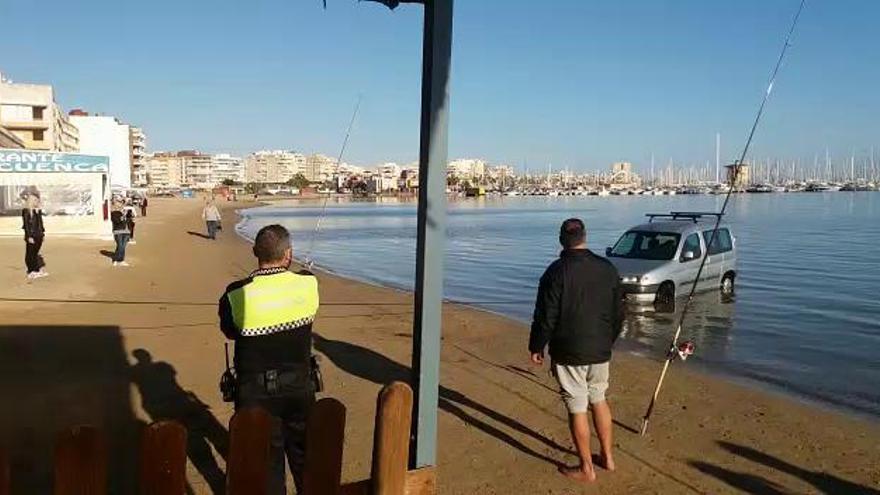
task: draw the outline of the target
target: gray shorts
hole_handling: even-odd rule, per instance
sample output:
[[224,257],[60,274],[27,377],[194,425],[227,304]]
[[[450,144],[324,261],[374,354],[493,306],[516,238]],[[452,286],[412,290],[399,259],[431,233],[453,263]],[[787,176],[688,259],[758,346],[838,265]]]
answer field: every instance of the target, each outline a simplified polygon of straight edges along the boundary
[[589,405],[605,401],[605,393],[609,384],[609,362],[579,366],[570,366],[557,364],[553,364],[553,371],[559,385],[561,395],[569,413],[586,413]]

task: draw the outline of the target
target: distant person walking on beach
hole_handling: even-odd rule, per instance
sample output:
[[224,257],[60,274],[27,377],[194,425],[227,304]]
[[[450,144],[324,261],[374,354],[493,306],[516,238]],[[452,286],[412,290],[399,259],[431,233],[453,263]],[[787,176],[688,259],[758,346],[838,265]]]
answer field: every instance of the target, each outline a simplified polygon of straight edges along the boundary
[[612,472],[615,468],[612,450],[612,414],[605,397],[609,379],[609,366],[612,346],[621,332],[623,311],[618,272],[613,264],[587,250],[585,225],[579,218],[565,220],[560,229],[559,239],[563,249],[559,258],[547,268],[540,281],[529,342],[532,364],[543,365],[545,347],[549,346],[552,372],[559,384],[561,395],[569,414],[569,426],[580,460],[578,467],[560,467],[560,473],[582,483],[596,480],[590,449],[590,435],[587,410],[591,409],[601,448],[598,465]]
[[25,261],[28,280],[49,276],[44,269],[45,262],[40,253],[44,238],[45,231],[43,223],[43,214],[41,208],[41,200],[39,194],[35,188],[29,188],[22,196],[25,206],[22,211],[22,227],[24,231],[25,245]]
[[135,237],[135,211],[133,205],[130,205],[125,208],[125,215],[126,221],[128,225],[130,233],[130,237],[129,244],[132,245],[136,244]]
[[235,409],[257,404],[279,419],[274,428],[270,443],[270,477],[268,494],[285,494],[285,452],[296,487],[296,493],[302,493],[303,473],[305,454],[305,429],[308,412],[315,399],[315,384],[312,380],[311,349],[312,343],[312,326],[319,304],[317,278],[309,272],[293,273],[288,270],[293,257],[289,232],[282,225],[269,225],[259,230],[252,248],[260,267],[244,279],[230,284],[219,302],[219,314],[222,331],[227,338],[235,341],[234,367],[238,375],[234,397]]
[[141,215],[142,217],[146,217],[147,215],[148,200],[146,196],[141,197],[140,205]]
[[216,241],[216,233],[219,229],[221,219],[221,215],[213,199],[208,198],[202,212],[202,217],[206,224],[208,238]]
[[131,266],[125,261],[126,247],[130,239],[129,223],[123,210],[123,206],[122,202],[117,200],[113,204],[112,210],[110,216],[114,237],[116,244],[116,249],[112,258],[113,262],[113,266]]

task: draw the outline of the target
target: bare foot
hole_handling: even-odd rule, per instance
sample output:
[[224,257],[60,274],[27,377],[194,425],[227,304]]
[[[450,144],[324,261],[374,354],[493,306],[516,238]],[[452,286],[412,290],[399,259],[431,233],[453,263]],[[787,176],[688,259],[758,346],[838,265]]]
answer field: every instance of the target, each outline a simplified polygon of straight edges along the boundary
[[593,454],[592,459],[593,463],[606,470],[612,472],[616,470],[616,465],[612,457],[607,458],[599,454]]
[[572,467],[560,466],[558,471],[565,476],[575,481],[582,483],[590,483],[596,481],[596,476],[595,471],[591,468]]

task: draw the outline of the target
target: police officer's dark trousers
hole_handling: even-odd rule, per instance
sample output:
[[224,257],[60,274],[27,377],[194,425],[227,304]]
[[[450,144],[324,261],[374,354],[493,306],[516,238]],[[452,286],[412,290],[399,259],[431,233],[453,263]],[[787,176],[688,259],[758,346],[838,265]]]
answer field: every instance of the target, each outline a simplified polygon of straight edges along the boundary
[[315,392],[309,377],[308,369],[279,372],[276,379],[267,382],[267,374],[252,374],[239,377],[236,404],[236,409],[253,405],[261,406],[276,419],[271,438],[268,495],[286,494],[284,457],[286,456],[298,494],[302,493],[303,471],[305,459],[306,423],[308,412],[315,400]]

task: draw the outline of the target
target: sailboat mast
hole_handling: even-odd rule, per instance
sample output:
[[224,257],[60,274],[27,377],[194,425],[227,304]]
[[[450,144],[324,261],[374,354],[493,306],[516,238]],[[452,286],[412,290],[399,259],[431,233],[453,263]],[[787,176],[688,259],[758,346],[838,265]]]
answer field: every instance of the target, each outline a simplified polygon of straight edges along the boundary
[[854,149],[851,155],[851,170],[850,179],[853,183],[855,180],[855,175],[854,156]]

